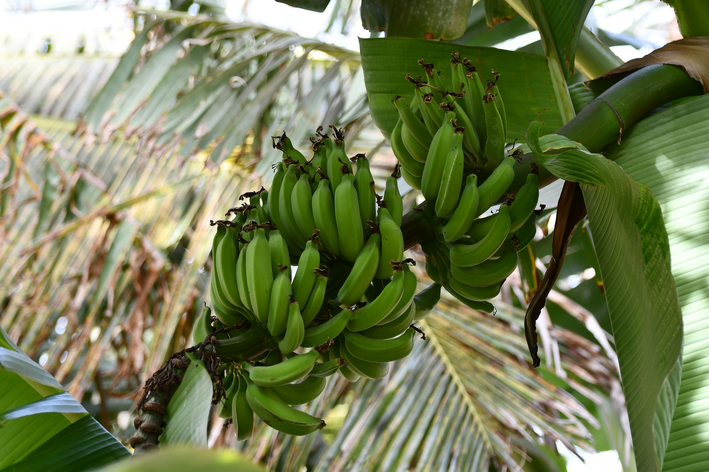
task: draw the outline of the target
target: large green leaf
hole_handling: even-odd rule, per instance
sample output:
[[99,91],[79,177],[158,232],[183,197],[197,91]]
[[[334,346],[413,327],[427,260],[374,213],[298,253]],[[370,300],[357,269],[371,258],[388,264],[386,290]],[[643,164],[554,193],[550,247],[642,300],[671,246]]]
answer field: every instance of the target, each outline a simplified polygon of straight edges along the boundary
[[193,360],[187,370],[180,385],[168,404],[166,420],[167,424],[160,438],[160,444],[181,445],[186,445],[207,448],[207,428],[211,406],[212,392],[212,383],[203,362],[198,360]]
[[89,470],[129,455],[128,451],[95,420],[86,411],[74,398],[67,394],[56,380],[17,348],[4,330],[0,328],[0,471],[78,471]]
[[577,147],[569,141],[567,147],[559,146],[547,151],[539,145],[539,123],[532,123],[528,135],[528,141],[539,162],[557,177],[580,184],[587,210],[605,290],[626,400],[638,470],[648,471],[661,469],[681,373],[682,321],[676,286],[671,273],[669,243],[660,207],[646,186],[633,180],[616,163]]
[[669,108],[640,122],[623,135],[623,140],[619,146],[614,146],[607,155],[617,161],[632,177],[648,186],[661,205],[669,237],[672,260],[672,271],[676,281],[684,322],[684,338],[682,378],[663,467],[664,471],[709,471],[709,351],[709,246],[707,238],[709,231],[709,162],[707,158],[707,129],[709,125],[709,96],[705,95]]
[[500,73],[499,90],[504,99],[508,126],[507,141],[511,142],[515,139],[523,140],[527,126],[531,121],[540,120],[545,123],[544,131],[548,133],[557,130],[563,123],[560,116],[545,57],[513,51],[507,51],[491,48],[465,46],[449,43],[397,38],[380,39],[360,39],[362,63],[372,117],[377,125],[386,135],[392,131],[398,118],[397,111],[391,101],[397,95],[413,97],[413,85],[404,78],[408,72],[414,76],[423,75],[423,71],[416,62],[420,59],[434,63],[446,81],[450,78],[451,53],[457,51],[478,67],[484,78],[492,78],[489,70],[494,69]]

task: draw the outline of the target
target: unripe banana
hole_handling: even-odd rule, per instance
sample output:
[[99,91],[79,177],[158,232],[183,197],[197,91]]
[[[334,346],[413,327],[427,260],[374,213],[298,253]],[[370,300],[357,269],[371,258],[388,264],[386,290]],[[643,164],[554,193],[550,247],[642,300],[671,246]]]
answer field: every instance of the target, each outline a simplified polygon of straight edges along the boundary
[[385,362],[370,362],[359,359],[349,352],[345,344],[340,346],[340,354],[347,362],[347,368],[359,376],[372,379],[380,379],[386,376],[389,371],[389,364]]
[[402,316],[413,303],[418,281],[416,275],[410,269],[407,264],[403,266],[404,280],[404,285],[402,295],[400,300],[396,306],[387,317],[383,318],[377,325],[383,325],[392,322]]
[[295,350],[302,343],[304,335],[304,325],[298,302],[297,301],[289,304],[288,311],[288,316],[285,334],[282,340],[278,344],[280,351],[285,354],[289,354]]
[[240,361],[246,358],[252,358],[276,347],[273,339],[265,328],[255,324],[238,331],[229,333],[232,336],[224,339],[219,339],[219,343],[214,347],[223,360]]
[[479,200],[479,194],[477,186],[477,175],[473,174],[467,176],[465,186],[459,202],[450,219],[445,225],[441,231],[445,241],[449,243],[457,241],[463,236],[473,223],[478,206]]
[[478,208],[476,212],[476,217],[482,214],[503,196],[514,179],[514,171],[513,167],[515,162],[514,158],[510,156],[504,158],[501,164],[495,169],[487,180],[480,185],[478,189],[479,193],[479,201]]
[[406,170],[412,175],[420,178],[423,172],[424,165],[413,157],[404,145],[402,138],[402,130],[403,122],[399,119],[391,135],[390,141],[392,150],[398,161],[402,166]]
[[319,237],[324,247],[332,254],[337,255],[341,254],[338,234],[333,196],[329,186],[329,180],[322,180],[319,185],[313,196],[313,214],[316,227],[320,232]]
[[473,244],[454,244],[450,245],[450,259],[452,264],[461,267],[470,267],[478,265],[489,259],[492,255],[496,253],[506,240],[510,231],[510,207],[507,205],[502,205],[494,224],[486,236]]
[[488,93],[483,100],[485,116],[486,132],[486,139],[484,145],[484,153],[490,167],[497,167],[504,158],[505,150],[505,135],[503,122],[497,107],[494,102],[495,97]]
[[401,137],[404,147],[413,158],[420,163],[425,163],[429,150],[418,142],[414,136],[412,131],[403,122],[401,130]]
[[291,195],[292,203],[292,209],[293,217],[301,236],[306,240],[311,237],[316,227],[313,216],[312,201],[312,196],[310,182],[310,177],[307,173],[303,173],[294,187]]
[[425,199],[432,203],[437,198],[444,169],[447,156],[455,141],[455,129],[450,120],[455,115],[451,112],[447,112],[444,118],[443,124],[432,140],[431,145],[426,160],[422,177],[422,187],[421,189]]
[[254,310],[252,306],[249,293],[247,272],[246,255],[249,244],[244,244],[241,249],[236,264],[237,282],[237,286],[240,299],[242,300],[245,306],[249,311],[253,312]]
[[464,149],[474,157],[470,162],[483,164],[486,161],[482,150],[480,141],[473,123],[462,106],[455,106],[454,110],[456,115],[456,124],[464,129],[463,141]]
[[454,291],[471,301],[485,301],[496,297],[499,293],[503,284],[501,283],[484,287],[474,287],[463,283],[459,281],[454,277],[450,277],[448,281],[449,285]]
[[525,184],[519,190],[510,206],[510,214],[511,226],[510,231],[514,232],[521,228],[533,213],[537,205],[539,195],[538,182],[538,174],[533,171],[527,177]]
[[275,147],[283,152],[284,156],[300,165],[304,165],[307,160],[303,154],[295,148],[291,140],[287,136],[284,130],[284,132],[280,137]]
[[300,382],[272,388],[273,392],[285,403],[289,405],[299,405],[307,403],[317,398],[323,391],[326,385],[327,381],[325,377],[311,376]]
[[251,381],[260,386],[265,387],[273,387],[290,384],[299,380],[307,376],[320,356],[318,352],[313,350],[306,353],[294,356],[278,364],[271,366],[252,366],[246,362],[241,365],[248,371]]
[[247,318],[251,323],[255,318],[249,311],[244,308],[238,308],[224,301],[224,297],[219,294],[220,290],[218,283],[215,279],[215,275],[213,272],[210,284],[210,290],[211,302],[213,306],[214,313],[221,322],[227,326],[233,326],[241,323]]
[[299,410],[294,409],[281,400],[272,389],[261,387],[252,382],[248,384],[247,396],[247,400],[252,409],[257,416],[270,426],[287,434],[296,435],[307,435],[325,427],[325,422],[320,419]]
[[421,188],[421,177],[416,176],[412,174],[403,166],[400,170],[403,178],[408,185],[415,189],[420,190]]
[[267,322],[267,327],[272,336],[280,336],[286,329],[288,317],[288,311],[291,295],[291,281],[287,270],[284,269],[278,274],[273,282]]
[[[346,379],[351,382],[355,382],[359,380],[361,376],[357,373],[350,369],[349,364],[340,367],[339,372]],[[335,358],[344,358],[341,353],[340,341],[335,341],[330,350],[331,355]]]
[[510,244],[504,244],[499,254],[499,258],[486,261],[474,267],[461,267],[454,265],[451,266],[451,270],[452,276],[462,283],[475,287],[484,287],[497,284],[503,281],[515,270],[517,263],[516,253]]
[[[345,345],[347,352],[358,359],[369,362],[389,362],[401,359],[409,354],[413,348],[414,342],[414,338],[418,332],[412,328],[408,328],[403,335],[396,338],[388,339],[384,340],[380,339],[371,339],[359,333],[352,333],[345,330]],[[349,361],[346,356],[345,359]]]
[[211,309],[207,306],[205,306],[196,320],[192,332],[192,338],[194,343],[197,344],[205,340],[208,335],[212,333],[211,318]]
[[225,394],[218,406],[217,411],[218,415],[222,418],[227,419],[232,417],[233,401],[237,393],[239,384],[238,379],[235,378],[230,385],[226,390]]
[[303,320],[304,326],[308,326],[315,318],[321,310],[325,297],[328,281],[327,271],[316,270],[316,279],[312,290],[304,309],[301,312]]
[[463,304],[468,307],[474,310],[494,314],[496,311],[495,307],[490,302],[484,301],[474,301],[469,299],[455,291],[450,285],[446,285],[446,290],[454,297]]
[[464,61],[464,64],[468,70],[466,74],[466,79],[467,85],[470,90],[473,112],[469,117],[472,120],[480,142],[484,144],[487,136],[485,122],[485,115],[483,103],[483,99],[485,94],[485,90],[479,75],[476,70],[476,68],[469,63]]
[[354,178],[352,174],[347,174],[342,177],[342,183],[336,188],[334,201],[335,205],[335,214],[340,246],[340,250],[345,259],[351,262],[355,261],[364,244],[364,240],[363,229],[359,209],[358,198],[356,190],[354,186]]
[[350,272],[338,293],[337,299],[340,304],[346,306],[350,306],[360,301],[378,270],[380,258],[380,247],[381,237],[379,233],[373,233],[369,238],[366,244],[359,253]]
[[432,135],[421,120],[418,119],[412,109],[408,106],[400,99],[402,97],[396,97],[393,102],[399,113],[400,117],[413,136],[424,148],[429,149],[432,139]]
[[280,212],[280,194],[285,174],[285,165],[281,162],[279,162],[271,186],[270,197],[268,201],[268,210],[270,219],[282,233],[290,251],[295,253],[299,253],[294,240],[285,228]]
[[312,327],[306,329],[303,341],[301,345],[304,347],[314,347],[319,346],[329,341],[334,339],[343,332],[352,315],[352,311],[348,309],[344,309],[327,321],[319,325]]
[[489,93],[495,96],[495,104],[502,119],[503,124],[503,128],[506,135],[507,129],[507,124],[506,113],[504,103],[501,95],[497,86],[497,84],[499,77],[499,73],[493,69],[492,73],[494,77],[494,81],[488,81],[487,89],[489,90]]
[[416,305],[412,302],[404,312],[404,313],[389,323],[376,325],[362,332],[363,335],[371,339],[389,339],[397,337],[403,334],[409,326],[413,323],[416,313]]
[[456,128],[454,143],[447,156],[438,192],[438,196],[435,201],[435,207],[436,215],[442,218],[450,216],[457,207],[461,192],[464,166],[464,160],[462,144],[463,138],[463,132],[462,128]]
[[508,236],[511,240],[516,251],[519,252],[525,248],[533,241],[536,234],[537,227],[536,224],[536,218],[532,216],[519,228],[511,234],[511,238]]
[[403,217],[403,201],[398,187],[399,167],[397,166],[392,174],[387,178],[384,195],[384,199],[385,205],[395,223],[400,227]]
[[[336,358],[327,360],[321,363],[315,363],[313,368],[309,375],[316,377],[328,377],[334,374],[339,370],[341,366],[346,365],[346,361],[342,358]],[[325,353],[326,355],[329,351]]]
[[291,163],[287,169],[280,188],[279,195],[279,212],[281,223],[278,227],[289,242],[291,237],[294,245],[298,247],[303,247],[304,243],[307,238],[302,236],[295,221],[292,208],[293,204],[292,199],[293,189],[298,181],[297,170],[297,165]]
[[466,76],[466,69],[457,51],[452,54],[453,59],[451,63],[451,75],[453,86],[452,90],[457,93],[463,90],[463,96],[461,102],[467,116],[471,117],[474,113],[473,103],[474,95],[470,90]]
[[414,97],[417,103],[418,108],[421,112],[422,118],[425,125],[428,130],[432,136],[436,132],[440,125],[435,118],[436,118],[433,113],[431,103],[426,103],[423,91],[417,86],[414,91]]
[[221,292],[232,305],[238,306],[242,306],[242,302],[239,296],[236,280],[237,243],[234,237],[235,230],[231,228],[219,227],[217,231],[219,232],[223,231],[223,236],[219,238],[215,253],[215,262],[214,266],[221,289]]
[[254,313],[261,324],[265,325],[267,322],[269,310],[271,285],[273,284],[273,274],[271,270],[265,270],[271,267],[271,258],[270,247],[263,228],[257,228],[251,242],[248,244],[246,254],[246,277],[250,300]]
[[378,216],[379,231],[381,236],[381,255],[379,259],[378,268],[375,277],[381,279],[388,279],[394,273],[394,269],[390,262],[399,262],[403,260],[404,244],[403,235],[400,227],[393,219],[387,208],[380,208]]
[[350,175],[352,172],[352,167],[349,160],[346,155],[345,150],[345,144],[343,139],[336,139],[334,147],[328,157],[328,161],[327,174],[330,180],[330,185],[333,192],[335,192],[343,179],[342,167],[347,167],[347,171]]
[[288,274],[289,280],[291,272],[290,266],[291,262],[287,242],[279,230],[271,230],[268,240],[269,240],[269,246],[271,254],[271,267],[274,278],[283,271],[282,267],[285,267]]
[[232,402],[232,416],[234,424],[234,432],[237,440],[242,441],[250,438],[253,434],[254,420],[254,413],[247,399],[247,395],[248,381],[242,375],[238,375],[234,381],[239,383],[237,392]]
[[418,320],[423,318],[429,314],[435,307],[440,300],[441,292],[441,285],[434,282],[415,296],[414,299],[414,303],[416,306],[416,310],[415,319]]
[[315,269],[319,268],[321,259],[317,242],[311,238],[307,243],[305,249],[301,255],[298,263],[298,267],[292,284],[293,296],[294,300],[304,307],[305,307],[315,284],[316,276]]
[[404,283],[404,273],[401,268],[395,272],[391,282],[384,288],[382,292],[373,302],[369,303],[363,307],[355,309],[352,316],[347,324],[347,330],[354,332],[363,331],[375,325],[384,319],[391,313],[400,301],[403,293]]
[[376,219],[376,199],[373,187],[374,181],[370,169],[368,160],[363,154],[357,156],[356,164],[357,168],[354,178],[355,186],[357,192],[360,214],[365,237],[371,233],[371,229],[367,224],[368,220],[374,223]]

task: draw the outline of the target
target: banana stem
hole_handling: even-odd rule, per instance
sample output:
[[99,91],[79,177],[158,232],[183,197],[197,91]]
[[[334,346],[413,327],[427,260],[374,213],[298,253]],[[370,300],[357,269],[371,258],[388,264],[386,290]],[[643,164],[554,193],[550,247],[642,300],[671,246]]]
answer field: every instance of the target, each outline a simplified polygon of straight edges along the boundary
[[417,207],[403,216],[401,228],[404,239],[404,249],[409,249],[418,244],[424,243],[435,239],[435,230],[431,221],[423,215],[422,209],[424,204]]

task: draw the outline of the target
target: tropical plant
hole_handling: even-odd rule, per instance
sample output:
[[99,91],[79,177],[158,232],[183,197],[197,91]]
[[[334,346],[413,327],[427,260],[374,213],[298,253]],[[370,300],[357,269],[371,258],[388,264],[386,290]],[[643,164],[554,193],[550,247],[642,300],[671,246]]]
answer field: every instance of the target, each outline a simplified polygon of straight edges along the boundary
[[[285,129],[293,142],[302,146],[318,126],[330,123],[347,131],[347,153],[368,152],[375,180],[382,182],[395,163],[386,143],[399,118],[392,97],[412,98],[413,87],[403,77],[420,75],[419,58],[443,67],[456,52],[485,70],[495,68],[507,112],[506,143],[524,143],[511,190],[519,189],[530,163],[539,165],[541,187],[565,179],[557,208],[536,218],[546,236],[521,253],[519,275],[509,279],[496,303],[496,318],[485,315],[445,296],[423,326],[429,341],[395,364],[386,380],[330,381],[320,397],[306,406],[308,412],[326,417],[329,428],[297,439],[259,424],[251,440],[239,443],[211,411],[212,380],[203,365],[195,361],[177,378],[160,444],[229,445],[272,469],[361,470],[421,469],[478,470],[494,468],[561,470],[556,444],[588,450],[614,448],[631,468],[630,439],[638,470],[705,470],[709,465],[706,402],[706,313],[702,145],[706,140],[706,50],[707,8],[694,2],[673,1],[684,38],[640,60],[623,63],[582,24],[593,3],[544,0],[429,1],[404,3],[362,0],[361,19],[367,29],[387,36],[360,40],[360,53],[264,26],[228,23],[218,4],[204,3],[201,14],[185,13],[186,3],[164,12],[135,7],[136,38],[75,129],[28,117],[10,98],[0,94],[0,147],[5,165],[0,197],[2,297],[0,355],[3,428],[0,432],[0,449],[10,450],[0,466],[31,470],[48,450],[68,460],[54,467],[77,470],[109,463],[127,453],[60,386],[88,406],[93,396],[101,407],[95,414],[105,426],[139,396],[145,379],[188,345],[210,282],[211,219],[218,219],[245,191],[269,184],[271,166],[278,157],[270,138]],[[542,39],[536,55],[488,47],[531,30],[537,28]],[[410,218],[403,229],[409,247],[426,243],[435,231],[421,218]],[[334,14],[346,23],[355,9],[337,3]],[[328,2],[288,1],[293,5],[321,11]],[[407,211],[419,203],[416,190],[403,195]],[[36,359],[57,378],[51,379],[20,351]],[[542,341],[541,360],[537,355],[537,329]],[[410,254],[420,262],[425,256],[414,248]],[[10,442],[17,429],[31,431]],[[77,455],[76,437],[87,446]],[[550,210],[557,203],[542,192]],[[129,432],[113,430],[126,443]],[[580,84],[578,71],[591,81]]]

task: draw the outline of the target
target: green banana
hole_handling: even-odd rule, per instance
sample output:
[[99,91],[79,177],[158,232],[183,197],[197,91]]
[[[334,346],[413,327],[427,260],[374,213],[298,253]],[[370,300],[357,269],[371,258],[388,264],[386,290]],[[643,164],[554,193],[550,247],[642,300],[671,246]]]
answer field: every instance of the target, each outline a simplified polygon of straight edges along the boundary
[[456,106],[454,110],[455,112],[458,126],[460,126],[464,129],[463,144],[465,149],[475,158],[472,162],[484,163],[484,154],[481,148],[481,144],[473,123],[465,110],[462,106]]
[[300,165],[304,165],[307,160],[303,154],[294,147],[292,141],[287,136],[284,130],[277,143],[273,146],[282,151],[287,158],[290,159]]
[[379,233],[373,233],[369,238],[366,244],[359,253],[349,274],[338,292],[337,299],[340,304],[346,306],[351,306],[360,301],[378,270],[380,258],[380,247],[381,237]]
[[485,121],[485,115],[483,103],[483,98],[485,94],[485,90],[479,75],[474,66],[464,60],[464,65],[467,69],[466,78],[467,85],[471,95],[473,111],[470,117],[473,123],[479,139],[481,143],[485,142],[487,137]]
[[415,303],[411,303],[406,309],[404,313],[389,323],[376,325],[366,330],[361,332],[361,334],[371,339],[390,339],[402,335],[413,322],[417,311]]
[[429,314],[435,307],[440,300],[442,286],[439,284],[434,282],[417,294],[414,298],[414,302],[416,309],[415,319],[418,320],[423,318]]
[[424,167],[423,163],[415,159],[409,152],[405,146],[402,139],[402,131],[403,121],[399,119],[391,135],[390,141],[392,150],[395,156],[404,169],[408,171],[412,176],[421,177]]
[[351,174],[346,174],[342,177],[342,181],[335,191],[334,203],[337,228],[341,252],[345,259],[352,263],[356,260],[358,255],[364,244],[364,234],[360,215],[357,192],[354,186],[354,176]]
[[426,100],[423,92],[419,86],[416,86],[414,90],[414,99],[416,100],[418,108],[421,112],[422,118],[425,125],[429,132],[433,135],[441,125],[437,122],[436,117],[433,113],[431,103]]
[[[350,368],[345,358],[346,365],[340,366],[339,372],[344,378],[351,382],[355,382],[359,380],[361,376]],[[344,356],[341,356],[341,350],[340,341],[335,341],[330,350],[331,356],[334,356],[334,358],[344,358]]]
[[513,245],[518,253],[528,246],[534,239],[537,229],[535,217],[530,217],[522,226],[515,231],[511,233]]
[[374,223],[376,219],[376,199],[373,187],[374,181],[373,177],[371,173],[369,163],[363,153],[357,156],[356,164],[357,168],[354,177],[354,182],[357,193],[361,220],[365,238],[371,233],[371,229],[367,224],[368,220]]
[[432,202],[437,198],[443,173],[445,166],[445,161],[451,148],[453,147],[455,140],[455,129],[450,120],[453,116],[452,112],[447,112],[444,118],[443,123],[433,139],[427,156],[422,177],[422,187],[421,189],[425,199]]
[[307,243],[305,249],[299,259],[297,271],[292,283],[293,298],[302,306],[305,307],[314,286],[316,277],[315,269],[319,268],[321,259],[317,241],[311,238]]
[[328,377],[334,374],[339,370],[341,366],[346,365],[346,361],[342,358],[336,358],[327,360],[321,363],[315,363],[313,368],[309,375],[317,377]]
[[402,166],[400,170],[403,178],[408,185],[415,189],[420,190],[421,188],[421,177],[411,174],[406,168]]
[[510,231],[514,232],[521,228],[533,213],[537,205],[539,196],[538,181],[538,174],[533,171],[527,176],[525,184],[519,190],[510,206],[510,214],[511,226]]
[[340,355],[347,361],[347,368],[359,376],[372,379],[380,379],[386,376],[389,371],[389,364],[385,362],[372,362],[359,359],[347,350],[346,344],[340,345]]
[[240,299],[242,300],[245,306],[249,311],[253,312],[254,310],[251,303],[249,293],[247,272],[246,255],[250,243],[248,244],[244,244],[241,249],[236,263],[237,283],[237,287]]
[[301,235],[293,215],[292,202],[292,198],[293,190],[298,181],[297,170],[297,165],[291,163],[287,168],[280,188],[278,210],[281,221],[281,223],[278,227],[286,238],[287,241],[292,241],[295,246],[302,247],[306,238]]
[[384,319],[392,312],[399,302],[403,294],[404,282],[404,273],[402,269],[398,269],[394,274],[391,282],[384,288],[382,292],[373,302],[369,303],[363,307],[355,309],[350,319],[347,324],[347,330],[354,332],[363,331],[375,325]]
[[476,212],[476,217],[480,215],[486,211],[504,195],[514,178],[514,170],[513,168],[515,161],[514,157],[508,156],[503,159],[502,162],[482,184],[478,187],[479,195],[479,201],[478,208]]
[[[384,198],[385,205],[395,223],[400,227],[403,217],[403,204],[402,197],[399,190],[397,181],[399,176],[400,176],[399,171],[400,166],[397,166],[392,174],[387,178],[385,187]],[[374,223],[374,217],[370,218]]]
[[418,281],[416,276],[413,271],[411,271],[407,264],[403,266],[404,278],[404,284],[401,299],[391,312],[376,325],[382,325],[387,324],[397,319],[404,314],[413,302]]
[[217,279],[220,284],[221,292],[226,298],[229,303],[236,306],[242,306],[242,301],[239,296],[236,280],[236,265],[238,249],[234,236],[231,232],[236,230],[224,227],[219,227],[218,232],[223,228],[224,234],[219,240],[215,253],[214,266],[217,275]]
[[303,320],[304,326],[308,326],[315,318],[321,310],[325,297],[328,281],[327,271],[316,269],[316,279],[314,283],[313,288],[305,306],[301,313]]
[[417,118],[413,110],[399,99],[402,97],[396,97],[393,102],[399,113],[400,117],[413,136],[424,148],[429,149],[432,138],[432,134],[423,122]]
[[496,308],[490,302],[486,301],[476,301],[470,300],[465,297],[457,292],[448,285],[446,289],[449,293],[466,306],[474,310],[495,314]]
[[478,265],[487,260],[498,251],[507,238],[510,231],[510,207],[507,205],[502,205],[499,210],[495,223],[485,237],[471,245],[465,244],[450,244],[450,259],[452,264],[461,267],[470,267]]
[[218,406],[217,411],[218,415],[222,418],[227,419],[232,417],[232,404],[235,397],[237,393],[239,384],[238,379],[235,378],[227,389],[224,396]]
[[317,189],[313,195],[313,214],[316,227],[320,232],[319,237],[324,247],[332,254],[337,255],[341,254],[337,228],[333,196],[329,186],[329,181],[325,179],[320,181]]
[[291,293],[291,281],[287,270],[284,269],[276,276],[272,286],[267,323],[267,327],[272,336],[280,336],[286,329]]
[[462,104],[465,109],[465,113],[469,116],[472,116],[474,112],[473,102],[474,96],[469,87],[466,77],[466,69],[462,61],[458,52],[452,53],[451,72],[451,76],[453,84],[453,91],[458,93],[462,90],[464,94],[462,98]]
[[429,150],[418,142],[411,131],[405,123],[403,123],[401,129],[401,139],[404,147],[412,157],[412,158],[420,163],[425,163]]
[[484,145],[484,153],[490,167],[497,167],[504,158],[505,150],[505,135],[503,121],[497,106],[494,102],[495,98],[493,94],[487,93],[483,100],[483,104],[485,116],[486,134],[486,139]]
[[489,93],[495,96],[495,104],[502,119],[503,123],[503,128],[506,134],[507,130],[507,122],[505,108],[504,103],[500,94],[497,84],[500,74],[494,70],[491,71],[494,77],[494,81],[488,81],[487,89],[489,89]]
[[278,344],[280,351],[284,354],[289,354],[295,350],[302,343],[304,335],[304,325],[298,302],[294,301],[289,304],[288,311],[288,315],[285,333],[283,339]]
[[312,192],[310,182],[310,177],[307,173],[303,173],[294,187],[291,195],[292,203],[292,210],[293,218],[302,238],[307,239],[311,237],[316,227],[313,215],[312,202]]
[[471,174],[466,179],[466,183],[458,204],[451,217],[442,229],[442,234],[446,242],[451,243],[457,241],[463,236],[473,223],[478,206],[479,200],[479,194],[477,184],[477,175]]
[[[412,351],[414,343],[414,338],[418,332],[412,328],[408,328],[401,336],[390,339],[371,339],[359,333],[352,333],[346,330],[344,342],[347,352],[358,359],[369,362],[389,362],[401,359],[407,356]],[[349,361],[346,356],[345,359]]]
[[440,186],[437,192],[438,195],[435,201],[435,209],[437,217],[444,218],[450,216],[456,208],[461,194],[464,164],[463,147],[462,149],[463,132],[462,128],[456,128],[455,133],[455,137],[453,146],[448,153],[440,182]]
[[270,247],[263,228],[257,228],[251,242],[248,244],[246,254],[246,277],[250,300],[254,313],[261,324],[265,325],[267,322],[269,310],[271,285],[273,284],[273,274],[271,270],[264,270],[271,267],[271,258]]
[[350,162],[345,153],[344,139],[343,135],[341,139],[337,136],[331,152],[328,157],[327,166],[327,174],[329,178],[332,191],[335,192],[343,179],[343,168],[347,167],[347,173],[352,174],[352,167]]
[[453,290],[470,301],[485,301],[496,297],[499,293],[503,284],[504,283],[497,283],[497,284],[484,287],[474,287],[463,283],[459,281],[454,277],[450,277],[448,283]]
[[249,382],[246,397],[248,402],[255,414],[271,427],[287,434],[296,435],[307,435],[325,427],[325,422],[320,419],[291,407],[281,400],[272,389],[262,387],[253,382]]
[[282,233],[286,241],[289,245],[289,250],[295,251],[297,247],[293,241],[294,241],[286,229],[280,214],[280,194],[285,174],[285,166],[283,162],[279,162],[271,186],[270,198],[268,200],[268,211],[270,219]]
[[254,422],[254,413],[248,402],[247,397],[248,381],[242,375],[238,375],[234,381],[239,383],[238,389],[232,401],[232,416],[234,424],[234,432],[237,440],[242,441],[250,438],[253,434]]
[[388,279],[394,273],[394,269],[390,262],[399,262],[403,260],[404,244],[403,236],[400,226],[395,222],[387,208],[380,208],[378,216],[379,231],[381,239],[381,253],[377,270],[375,277],[381,279]]
[[231,326],[239,324],[248,318],[249,322],[255,319],[252,314],[245,309],[240,307],[238,308],[225,302],[222,296],[218,293],[220,290],[218,282],[214,279],[215,275],[213,272],[210,284],[210,291],[211,301],[214,309],[214,313],[221,322],[227,326]]
[[343,332],[352,315],[352,311],[348,309],[344,309],[327,321],[319,325],[305,329],[304,338],[301,345],[304,347],[315,347],[324,344],[330,340],[334,340],[339,335]]
[[306,353],[294,356],[278,364],[271,366],[252,366],[247,362],[243,362],[242,365],[249,373],[249,378],[256,384],[263,387],[275,387],[292,383],[297,381],[307,376],[320,356],[317,351],[313,350]]
[[462,283],[475,287],[484,287],[497,284],[503,281],[515,270],[517,262],[517,256],[511,244],[504,244],[499,254],[499,258],[495,260],[491,259],[473,267],[461,267],[454,265],[451,266],[451,270],[452,276]]
[[317,398],[323,391],[326,385],[327,381],[325,377],[310,376],[301,382],[271,388],[273,391],[286,405],[299,405],[307,403]]
[[246,358],[252,358],[276,347],[273,339],[265,328],[258,325],[252,325],[241,330],[230,332],[231,337],[220,339],[215,348],[217,352],[224,360],[240,361]]
[[271,254],[271,267],[274,278],[283,271],[282,267],[286,267],[289,279],[291,275],[290,262],[290,256],[287,243],[285,239],[279,230],[271,230],[268,240],[269,240],[269,246]]
[[205,340],[208,335],[212,333],[211,318],[211,310],[209,306],[205,306],[202,310],[193,327],[192,336],[193,342],[197,344]]

